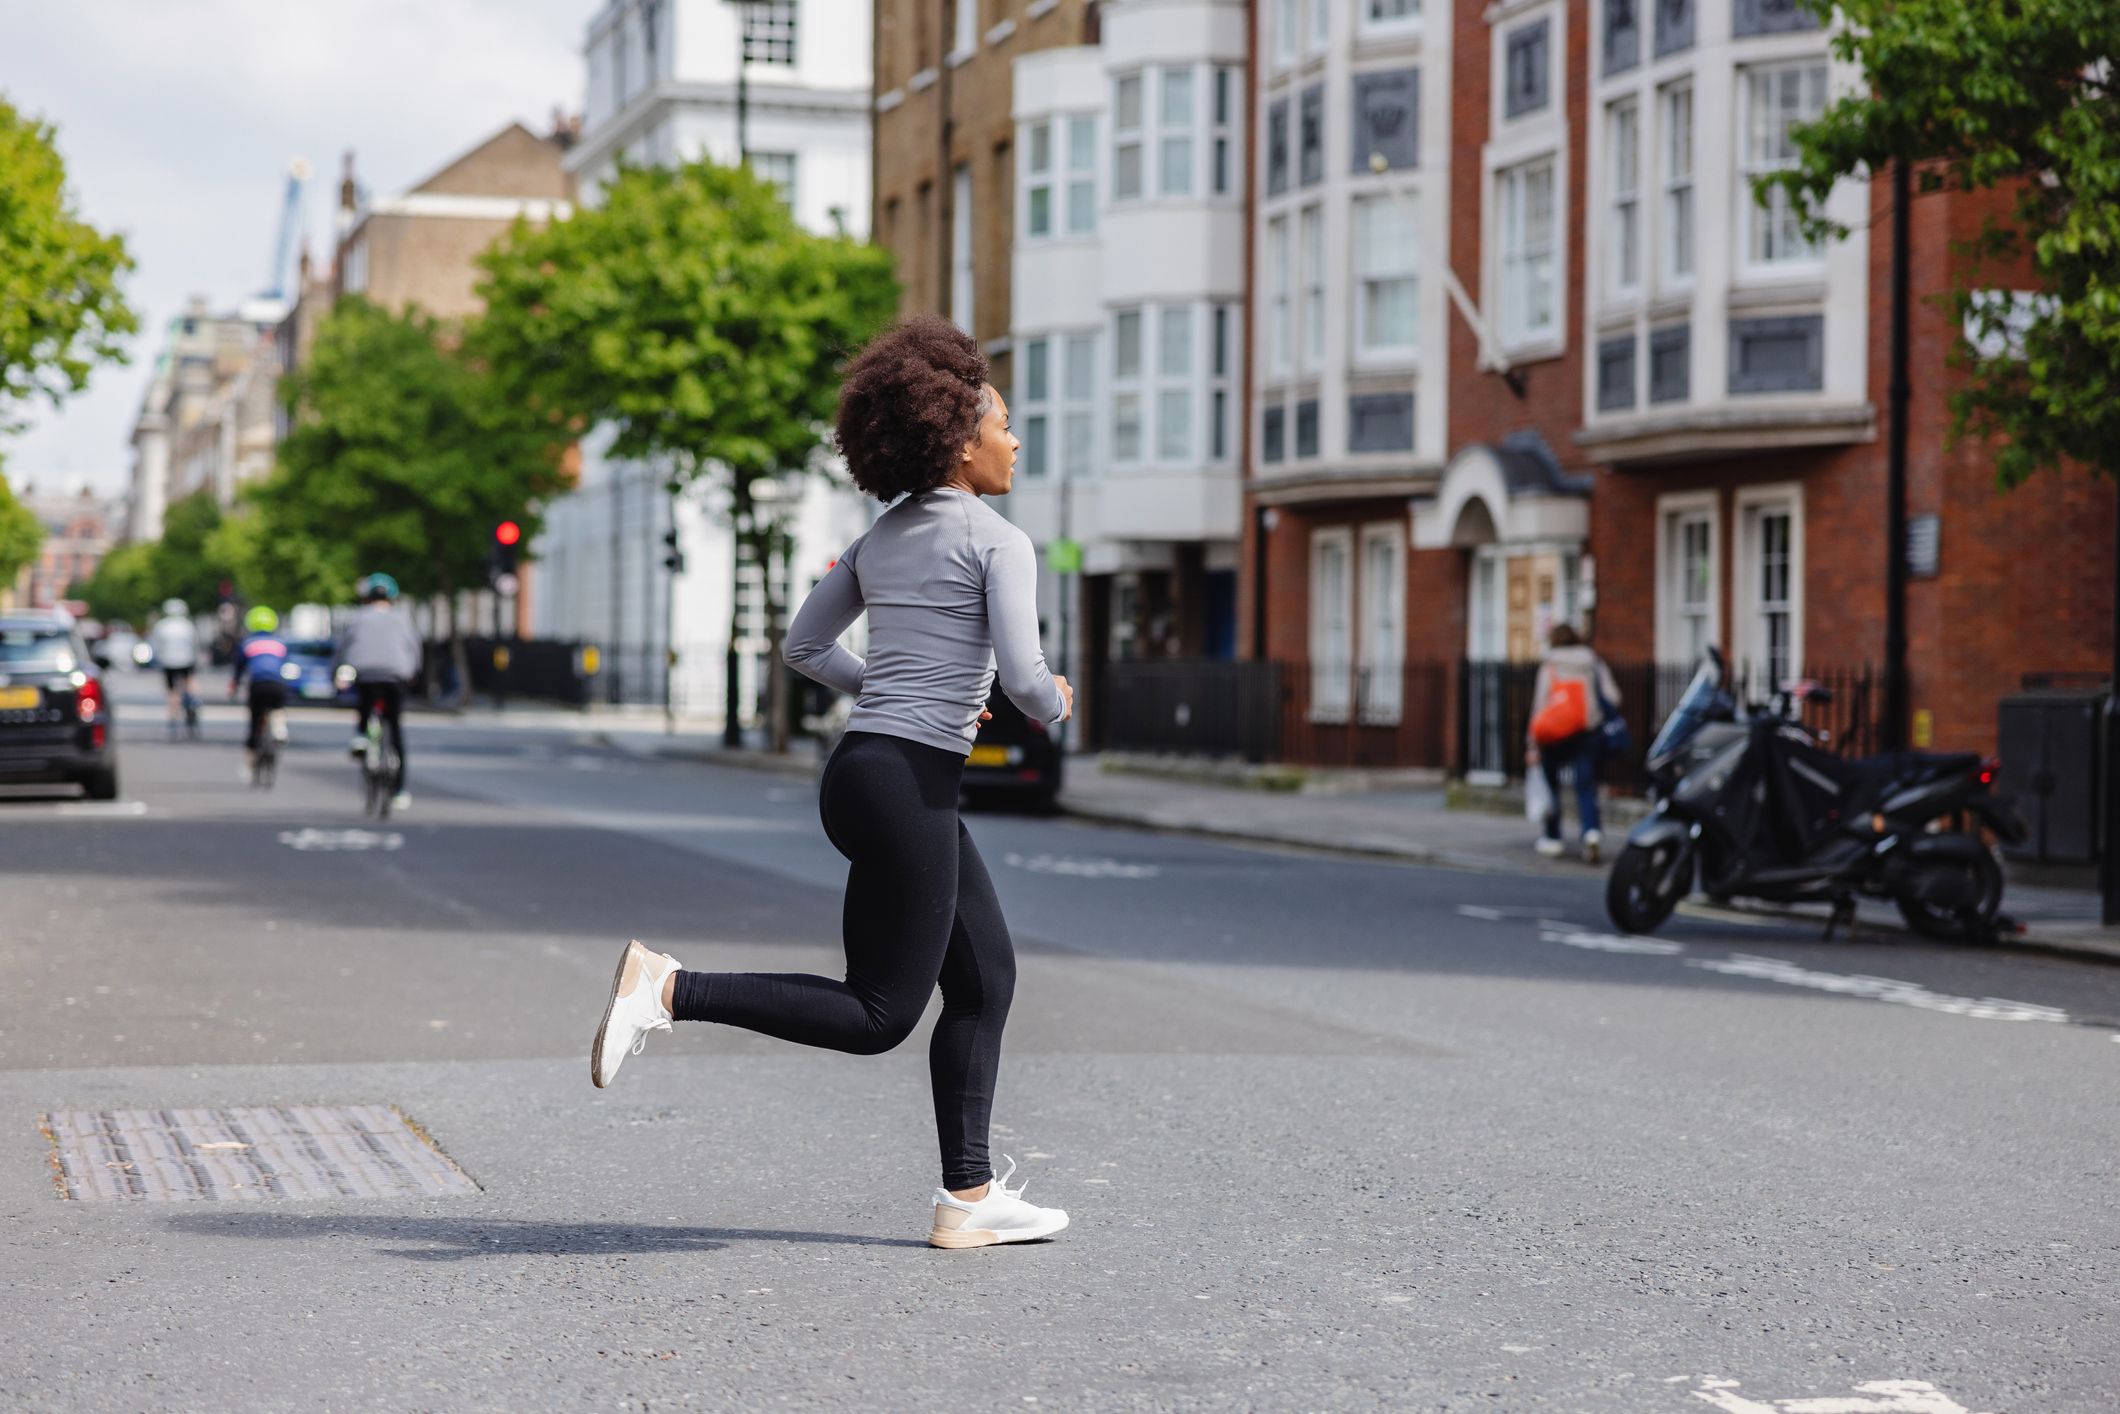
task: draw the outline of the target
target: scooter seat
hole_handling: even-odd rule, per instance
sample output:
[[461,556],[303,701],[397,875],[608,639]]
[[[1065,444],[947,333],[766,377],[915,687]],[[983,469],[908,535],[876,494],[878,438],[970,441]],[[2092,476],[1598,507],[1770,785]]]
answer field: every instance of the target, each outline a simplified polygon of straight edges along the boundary
[[1983,758],[1976,753],[1946,753],[1907,751],[1879,754],[1855,759],[1847,763],[1860,777],[1873,780],[1902,780],[1931,779],[1939,776],[1970,772],[1981,767]]

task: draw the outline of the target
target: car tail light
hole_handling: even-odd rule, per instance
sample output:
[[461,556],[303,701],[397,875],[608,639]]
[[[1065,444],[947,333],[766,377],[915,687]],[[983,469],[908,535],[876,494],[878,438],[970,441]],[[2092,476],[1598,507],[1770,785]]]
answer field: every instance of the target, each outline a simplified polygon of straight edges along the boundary
[[98,679],[88,678],[79,685],[77,696],[77,715],[80,721],[89,722],[102,710],[103,704],[102,688]]
[[2000,765],[1999,758],[1990,758],[1984,759],[1977,774],[1979,783],[1983,785],[1992,785],[1997,777]]

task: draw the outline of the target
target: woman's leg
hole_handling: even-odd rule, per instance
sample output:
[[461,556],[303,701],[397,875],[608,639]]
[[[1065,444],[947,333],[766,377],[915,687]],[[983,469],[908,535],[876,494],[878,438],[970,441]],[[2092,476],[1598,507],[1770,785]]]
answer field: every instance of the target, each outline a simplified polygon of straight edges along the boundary
[[1593,730],[1582,734],[1573,756],[1573,772],[1581,829],[1586,834],[1600,831],[1601,823],[1598,793],[1601,756],[1601,737]]
[[1542,830],[1543,838],[1557,843],[1561,838],[1561,801],[1559,771],[1566,761],[1565,743],[1558,743],[1553,746],[1540,748],[1538,767],[1544,778],[1548,793],[1549,803]]
[[874,734],[849,734],[826,769],[821,801],[828,837],[851,860],[842,921],[847,970],[844,980],[811,975],[678,972],[671,985],[673,1018],[729,1024],[797,1043],[862,1055],[890,1050],[911,1034],[933,994],[953,932],[959,869],[956,798],[962,763],[941,750]]
[[943,1007],[931,1040],[930,1069],[945,1188],[958,1193],[986,1183],[993,1177],[987,1149],[1003,1031],[1014,989],[1015,963],[1012,941],[990,879],[968,831],[959,820],[957,828],[959,857],[956,914],[940,975]]

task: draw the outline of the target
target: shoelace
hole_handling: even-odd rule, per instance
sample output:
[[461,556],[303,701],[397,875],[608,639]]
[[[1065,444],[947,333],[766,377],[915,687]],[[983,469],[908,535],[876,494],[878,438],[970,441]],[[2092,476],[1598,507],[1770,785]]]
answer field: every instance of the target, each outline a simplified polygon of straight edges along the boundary
[[1004,1158],[1007,1162],[1008,1168],[1006,1173],[995,1179],[994,1186],[1004,1198],[1020,1200],[1027,1187],[1027,1179],[1025,1184],[1012,1189],[1007,1186],[1008,1179],[1012,1177],[1017,1168],[1017,1163],[1011,1156],[1004,1154]]
[[642,1054],[644,1050],[648,1031],[657,1029],[666,1030],[673,1030],[671,1021],[666,1018],[651,1022],[644,1026],[631,1049],[631,1054],[635,1056]]

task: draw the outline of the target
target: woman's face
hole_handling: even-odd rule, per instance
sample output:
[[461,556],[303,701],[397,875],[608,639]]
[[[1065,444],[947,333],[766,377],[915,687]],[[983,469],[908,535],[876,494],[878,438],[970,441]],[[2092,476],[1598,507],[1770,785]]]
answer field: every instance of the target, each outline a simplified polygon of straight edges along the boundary
[[966,445],[958,479],[976,494],[984,496],[1007,495],[1011,488],[1019,443],[1009,428],[1008,409],[999,391],[988,385],[986,391],[990,405],[980,423],[977,438]]

